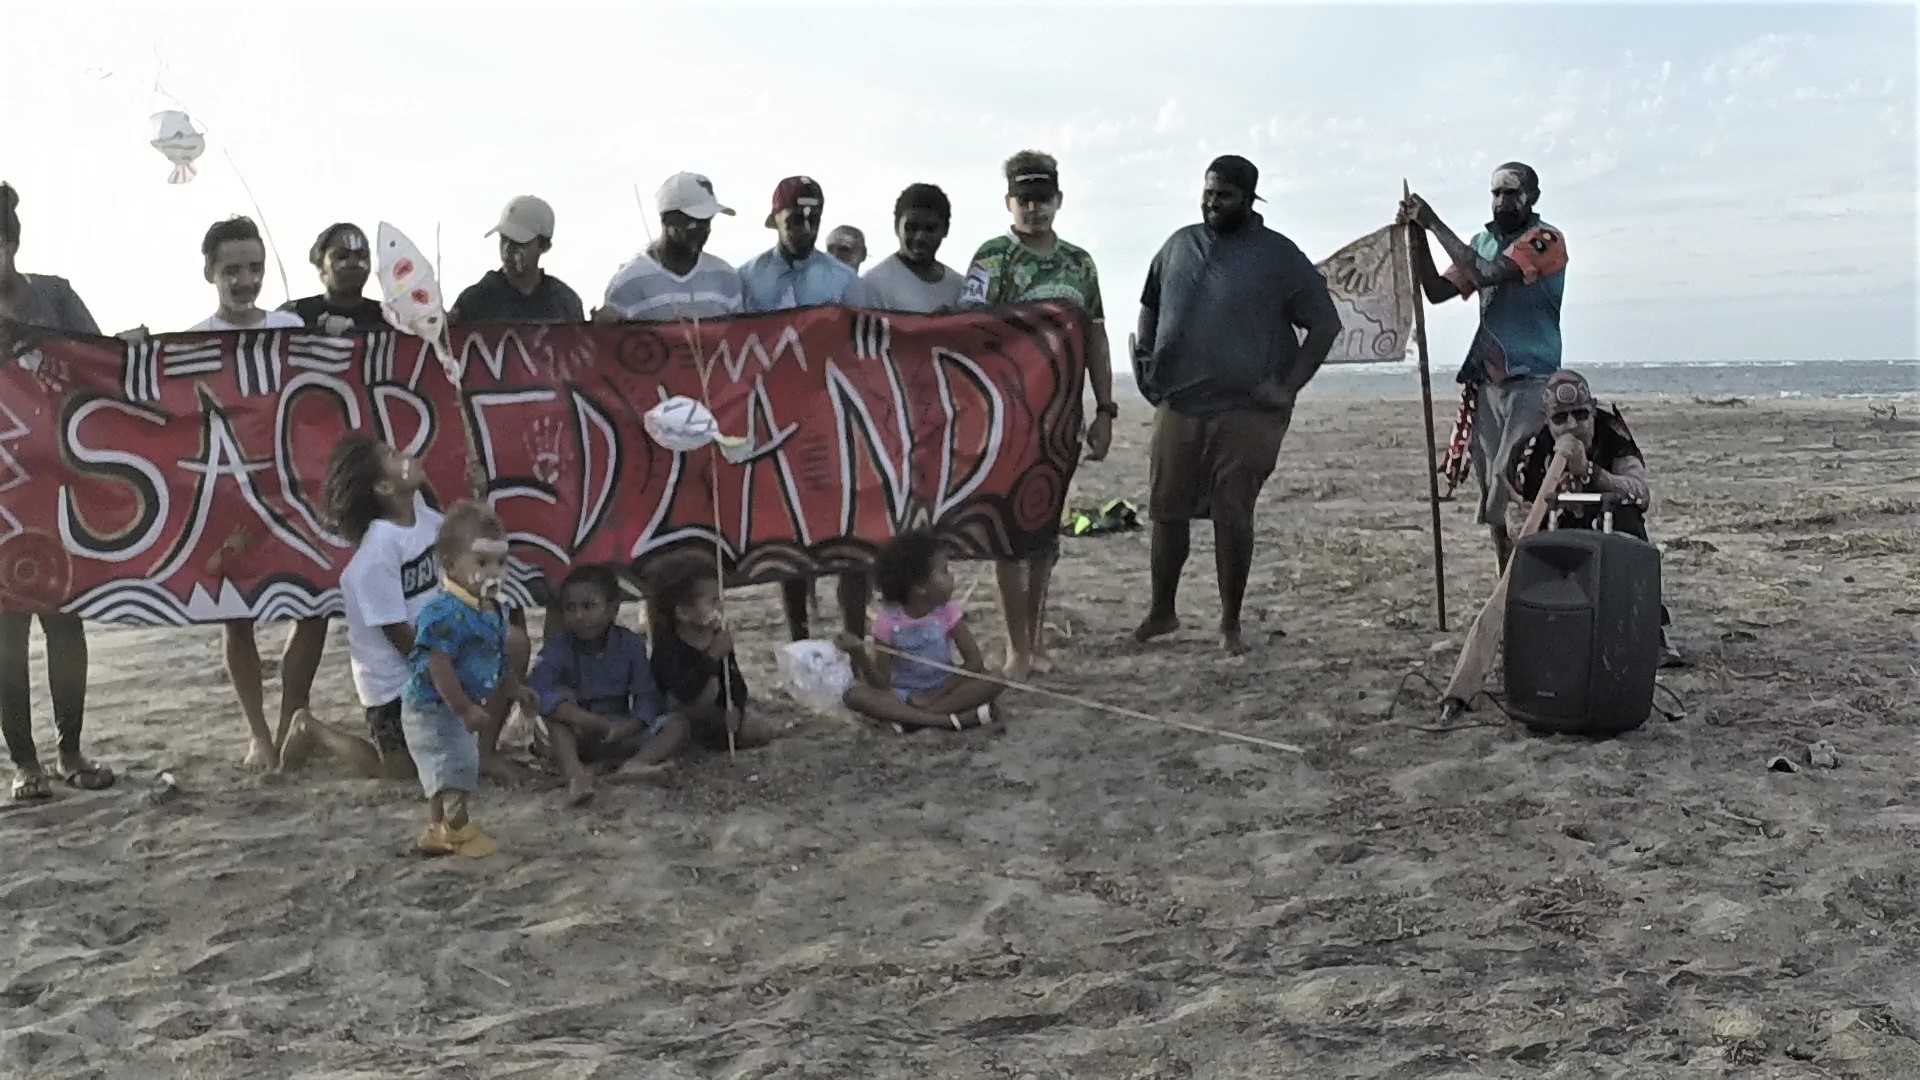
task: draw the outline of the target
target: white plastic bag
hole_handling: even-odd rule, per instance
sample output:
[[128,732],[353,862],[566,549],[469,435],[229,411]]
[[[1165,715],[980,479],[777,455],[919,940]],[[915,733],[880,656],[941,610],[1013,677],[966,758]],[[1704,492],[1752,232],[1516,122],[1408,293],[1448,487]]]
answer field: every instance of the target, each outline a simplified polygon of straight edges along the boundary
[[843,698],[855,682],[851,662],[847,654],[831,642],[818,639],[809,639],[789,643],[780,647],[777,657],[780,678],[787,692],[804,707],[823,714],[836,714],[843,709]]

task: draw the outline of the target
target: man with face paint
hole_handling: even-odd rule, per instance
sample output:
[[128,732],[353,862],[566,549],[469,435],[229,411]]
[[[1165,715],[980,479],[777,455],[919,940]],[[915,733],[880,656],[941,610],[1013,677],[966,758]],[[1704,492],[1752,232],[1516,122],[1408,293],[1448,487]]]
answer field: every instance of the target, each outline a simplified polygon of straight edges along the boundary
[[1401,203],[1396,222],[1415,225],[1433,234],[1453,262],[1445,272],[1437,270],[1426,242],[1411,244],[1414,270],[1430,303],[1479,294],[1480,324],[1457,378],[1463,388],[1456,442],[1466,440],[1481,497],[1477,519],[1490,529],[1499,566],[1504,567],[1513,545],[1505,521],[1506,488],[1498,481],[1498,471],[1519,443],[1532,436],[1540,415],[1546,378],[1559,369],[1562,359],[1560,320],[1567,252],[1564,235],[1534,212],[1540,191],[1537,174],[1527,165],[1511,161],[1494,170],[1491,184],[1492,218],[1469,242],[1463,242],[1418,194],[1409,194]]
[[848,304],[881,310],[927,314],[950,310],[958,306],[965,278],[936,258],[940,247],[949,232],[951,204],[940,187],[919,182],[906,188],[896,200],[894,215],[899,251],[877,262],[849,294]]
[[307,327],[338,336],[382,330],[388,327],[379,302],[362,295],[371,267],[371,247],[363,231],[351,223],[335,223],[320,233],[310,250],[309,259],[318,272],[324,289],[324,293],[286,302],[279,310],[299,315]]
[[607,286],[604,305],[595,312],[595,321],[605,323],[624,319],[642,321],[724,317],[739,312],[742,304],[740,276],[726,261],[705,251],[713,219],[719,215],[733,216],[735,211],[719,203],[710,180],[702,174],[682,171],[668,178],[655,193],[662,230],[658,239],[616,273]]
[[[82,753],[81,741],[88,676],[88,648],[83,624],[79,616],[45,611],[37,616],[45,641],[46,676],[58,740],[58,758],[52,777],[77,788],[98,789],[110,786],[116,777],[111,769],[88,760]],[[17,192],[9,185],[0,183],[0,341],[10,340],[21,326],[63,333],[98,335],[100,331],[85,304],[66,280],[56,276],[24,273],[15,265],[21,239]],[[33,736],[29,641],[36,616],[28,612],[0,610],[0,729],[15,770],[9,797],[16,802],[50,798],[53,791]]]
[[[777,245],[742,264],[740,271],[745,311],[753,313],[844,302],[858,279],[851,267],[815,247],[825,203],[821,186],[809,176],[791,176],[777,184],[766,225],[777,232]],[[857,636],[865,636],[869,580],[864,572],[840,575],[838,593],[844,630]],[[809,637],[809,608],[812,595],[812,581],[805,579],[782,582],[782,599],[791,638],[798,641]]]
[[1274,469],[1299,394],[1320,367],[1342,328],[1325,279],[1291,240],[1268,228],[1254,208],[1259,170],[1245,158],[1230,154],[1213,160],[1204,177],[1203,222],[1174,232],[1149,266],[1136,337],[1137,384],[1156,409],[1150,453],[1150,515],[1153,522],[1151,608],[1133,636],[1141,643],[1180,629],[1175,604],[1180,576],[1190,550],[1190,521],[1209,518],[1213,524],[1222,645],[1231,656],[1247,652],[1239,618],[1254,551],[1254,511],[1261,490]]
[[[1006,206],[1013,220],[1010,231],[981,245],[974,254],[963,288],[963,308],[1043,300],[1066,300],[1086,311],[1087,378],[1095,399],[1094,416],[1086,431],[1086,461],[1095,462],[1105,459],[1118,409],[1112,397],[1112,372],[1097,271],[1089,253],[1057,236],[1053,224],[1063,201],[1055,158],[1036,151],[1021,151],[1005,162]],[[1007,674],[1021,679],[1030,671],[1051,671],[1044,635],[1045,604],[1052,570],[1058,556],[1057,535],[1041,550],[1022,560],[1004,561],[995,566],[1008,634]]]
[[858,227],[843,225],[834,228],[829,234],[825,246],[828,253],[857,272],[866,260],[868,255],[864,234]]
[[[1531,503],[1538,495],[1554,452],[1564,452],[1570,462],[1559,492],[1613,495],[1618,501],[1611,514],[1614,531],[1649,541],[1645,517],[1650,507],[1650,481],[1645,459],[1617,406],[1607,413],[1600,410],[1585,377],[1574,370],[1560,370],[1545,381],[1542,414],[1533,419],[1531,436],[1515,446],[1501,470],[1501,482],[1510,489],[1508,526],[1511,532],[1518,533]],[[1551,528],[1601,528],[1605,521],[1602,509],[1589,504],[1559,508]],[[1682,666],[1685,662],[1669,637],[1670,613],[1662,606],[1662,667]]]
[[580,297],[569,286],[541,268],[540,259],[551,250],[555,222],[554,211],[545,201],[533,196],[519,196],[507,203],[496,226],[487,235],[498,235],[501,265],[459,295],[448,315],[451,324],[506,323],[577,323],[587,321]]

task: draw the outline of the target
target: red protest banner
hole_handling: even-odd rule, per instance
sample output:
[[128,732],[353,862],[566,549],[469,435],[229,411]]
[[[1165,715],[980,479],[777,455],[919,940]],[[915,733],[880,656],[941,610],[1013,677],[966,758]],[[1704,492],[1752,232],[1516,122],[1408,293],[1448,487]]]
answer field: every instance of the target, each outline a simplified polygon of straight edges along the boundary
[[[320,493],[330,449],[346,431],[367,431],[420,458],[443,502],[463,494],[469,423],[493,504],[512,537],[514,598],[527,603],[529,583],[577,562],[639,563],[690,545],[712,550],[717,536],[736,584],[862,567],[878,544],[905,527],[930,526],[962,557],[1018,557],[1055,531],[1078,453],[1085,329],[1076,308],[1048,302],[937,318],[823,307],[715,322],[486,328],[455,333],[451,344],[466,373],[456,392],[423,341],[391,331],[343,339],[295,330],[163,335],[135,344],[22,330],[0,346],[0,609],[68,611],[98,621],[162,625],[338,613],[337,579],[351,548],[326,528]],[[744,437],[750,449],[729,462],[711,449],[671,453],[645,435],[640,417],[670,395],[702,400],[702,357],[709,367],[706,397],[723,433]]]

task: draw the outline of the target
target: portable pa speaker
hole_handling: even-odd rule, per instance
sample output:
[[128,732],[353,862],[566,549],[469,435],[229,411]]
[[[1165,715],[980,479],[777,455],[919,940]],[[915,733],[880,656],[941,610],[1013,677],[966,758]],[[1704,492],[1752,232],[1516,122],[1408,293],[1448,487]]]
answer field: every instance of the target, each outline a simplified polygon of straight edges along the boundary
[[1505,615],[1505,683],[1508,713],[1536,732],[1608,737],[1640,727],[1651,712],[1660,657],[1661,581],[1659,552],[1649,543],[1625,534],[1579,529],[1540,532],[1524,538],[1514,548]]

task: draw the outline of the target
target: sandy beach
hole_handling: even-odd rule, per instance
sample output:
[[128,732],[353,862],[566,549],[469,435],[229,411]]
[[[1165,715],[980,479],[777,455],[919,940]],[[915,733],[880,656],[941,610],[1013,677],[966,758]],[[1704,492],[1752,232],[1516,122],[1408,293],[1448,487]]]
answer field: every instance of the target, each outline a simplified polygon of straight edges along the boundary
[[[1052,619],[1058,664],[1048,689],[1301,745],[1300,757],[1014,693],[1005,729],[961,735],[883,736],[773,700],[788,735],[762,752],[689,757],[664,777],[607,784],[585,814],[558,810],[556,784],[480,792],[475,811],[502,849],[486,861],[424,861],[411,850],[421,819],[418,787],[351,779],[329,762],[292,776],[250,775],[215,630],[95,629],[87,750],[123,774],[116,788],[0,814],[0,1076],[25,1078],[935,1078],[1912,1077],[1920,1074],[1920,924],[1914,758],[1920,431],[1877,427],[1863,402],[1625,403],[1653,472],[1668,602],[1693,668],[1661,676],[1686,710],[1606,744],[1531,736],[1483,706],[1469,730],[1430,734],[1432,691],[1418,684],[1387,714],[1410,671],[1443,680],[1494,570],[1466,500],[1444,506],[1451,633],[1435,625],[1419,404],[1308,397],[1266,494],[1246,617],[1258,651],[1235,661],[1217,652],[1211,545],[1198,527],[1178,636],[1144,647],[1127,640],[1147,597],[1147,531],[1067,542]],[[1110,463],[1082,467],[1072,501],[1145,500],[1145,409],[1132,400]],[[751,589],[731,599],[750,679],[771,700],[780,621],[774,589]],[[338,623],[315,696],[322,715],[358,724]],[[958,574],[991,652],[1000,651],[990,570],[974,563]],[[38,685],[36,728],[51,754],[51,711]],[[1806,748],[1825,739],[1838,768],[1810,767]],[[163,770],[181,794],[154,799]]]

